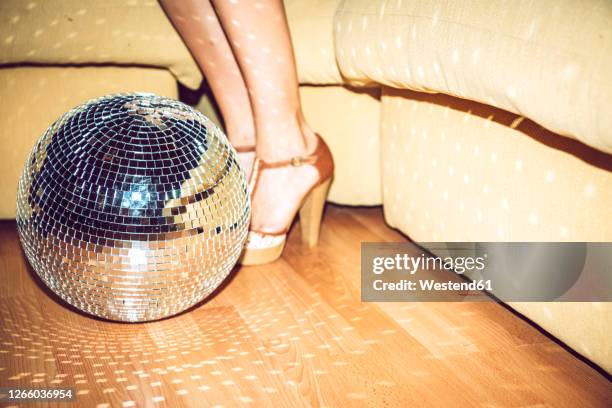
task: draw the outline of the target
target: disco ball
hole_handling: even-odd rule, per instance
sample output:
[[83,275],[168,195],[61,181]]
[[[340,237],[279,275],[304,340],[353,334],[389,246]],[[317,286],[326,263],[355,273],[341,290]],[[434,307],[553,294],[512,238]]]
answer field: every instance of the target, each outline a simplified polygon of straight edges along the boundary
[[17,204],[17,226],[24,251],[32,267],[48,287],[68,303],[88,313],[112,320],[131,321],[155,320],[178,313],[201,301],[218,287],[236,263],[247,236],[250,214],[250,203],[245,176],[238,163],[237,156],[224,134],[206,117],[183,103],[151,94],[135,93],[104,96],[79,106],[60,117],[37,142],[27,161],[19,182]]

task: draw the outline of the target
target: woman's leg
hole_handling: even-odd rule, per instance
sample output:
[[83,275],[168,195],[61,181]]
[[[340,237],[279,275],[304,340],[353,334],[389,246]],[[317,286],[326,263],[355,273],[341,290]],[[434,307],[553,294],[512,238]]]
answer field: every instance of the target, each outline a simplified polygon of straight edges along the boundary
[[[254,120],[246,85],[222,27],[212,6],[208,0],[159,0],[162,6],[175,27],[181,36],[208,81],[224,120],[226,130],[231,143],[237,148],[255,146],[255,131]],[[240,154],[244,166],[249,172],[255,154]]]
[[[316,137],[304,119],[300,103],[297,74],[287,21],[282,0],[211,0],[242,72],[249,94],[254,116],[257,144],[257,154],[262,160],[270,162],[280,161],[312,152],[316,146]],[[268,169],[260,173],[255,194],[252,198],[253,207],[251,224],[254,230],[262,231],[282,229],[290,223],[305,193],[314,185],[318,177],[317,170],[311,166]]]
[[308,143],[314,141],[314,134],[305,121],[301,110],[296,69],[291,41],[282,0],[249,1],[245,0],[211,0],[239,64],[249,92],[255,120],[258,156],[268,160],[279,160],[305,153]]

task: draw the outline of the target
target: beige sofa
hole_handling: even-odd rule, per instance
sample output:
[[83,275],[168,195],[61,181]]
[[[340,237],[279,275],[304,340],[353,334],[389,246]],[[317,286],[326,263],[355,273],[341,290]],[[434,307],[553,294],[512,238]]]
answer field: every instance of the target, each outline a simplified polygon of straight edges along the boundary
[[[609,1],[449,1],[287,0],[286,5],[296,53],[304,109],[309,120],[326,138],[336,158],[337,170],[329,200],[343,205],[383,205],[387,222],[417,241],[612,241],[612,76],[607,68],[612,66],[612,7]],[[197,89],[202,78],[194,62],[155,1],[65,1],[30,2],[7,0],[0,2],[0,218],[14,217],[15,188],[23,162],[34,141],[54,118],[81,101],[110,92],[141,90],[177,97],[177,84]],[[512,307],[597,364],[612,373],[610,303],[512,303]]]

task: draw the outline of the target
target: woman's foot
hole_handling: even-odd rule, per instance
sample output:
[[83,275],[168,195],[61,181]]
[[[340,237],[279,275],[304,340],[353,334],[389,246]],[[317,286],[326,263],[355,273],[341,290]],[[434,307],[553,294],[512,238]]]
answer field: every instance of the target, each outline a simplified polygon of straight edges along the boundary
[[[251,230],[263,232],[275,233],[283,230],[290,224],[294,217],[302,199],[306,193],[316,182],[318,178],[318,170],[312,166],[266,166],[265,163],[285,163],[296,157],[306,157],[314,154],[318,143],[318,137],[309,127],[301,129],[297,126],[292,128],[294,133],[300,135],[293,138],[288,137],[278,138],[267,138],[278,141],[273,145],[259,145],[257,155],[259,160],[258,167],[258,172],[256,181],[257,185],[251,196],[252,211],[251,216]],[[281,144],[288,140],[303,140],[301,146],[293,144]]]
[[252,182],[251,202],[252,206],[251,225],[248,242],[241,261],[244,266],[271,262],[278,258],[284,246],[285,236],[293,220],[300,209],[305,209],[301,221],[303,233],[307,233],[307,245],[316,244],[321,212],[325,201],[325,197],[333,171],[333,163],[330,152],[324,141],[317,136],[313,136],[314,140],[306,143],[307,147],[301,154],[274,161],[259,159],[256,164]]
[[271,234],[284,232],[289,226],[298,210],[302,200],[306,194],[319,179],[318,172],[315,167],[307,165],[296,167],[292,166],[273,168],[267,168],[258,171],[257,185],[251,198],[252,211],[251,216],[251,230]]

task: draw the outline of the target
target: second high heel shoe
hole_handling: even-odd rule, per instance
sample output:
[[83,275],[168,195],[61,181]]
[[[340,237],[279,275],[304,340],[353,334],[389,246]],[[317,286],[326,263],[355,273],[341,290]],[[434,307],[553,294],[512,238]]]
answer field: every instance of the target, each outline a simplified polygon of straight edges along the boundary
[[[261,172],[271,168],[308,166],[312,166],[318,170],[318,180],[311,187],[302,198],[301,203],[298,207],[302,241],[309,248],[317,245],[324,206],[331,181],[334,167],[331,152],[320,136],[317,134],[317,145],[315,151],[310,155],[294,157],[289,160],[277,162],[267,162],[257,158],[251,179],[251,193],[253,197],[257,187],[258,176]],[[279,258],[285,246],[286,238],[291,222],[285,228],[274,231],[265,231],[250,230],[245,248],[239,262],[243,265],[259,265],[272,262]]]
[[249,184],[252,173],[254,165],[254,159],[250,160],[246,160],[247,155],[252,155],[252,158],[255,157],[256,150],[255,145],[251,145],[247,146],[234,146],[239,158],[240,164],[246,175],[247,182]]

